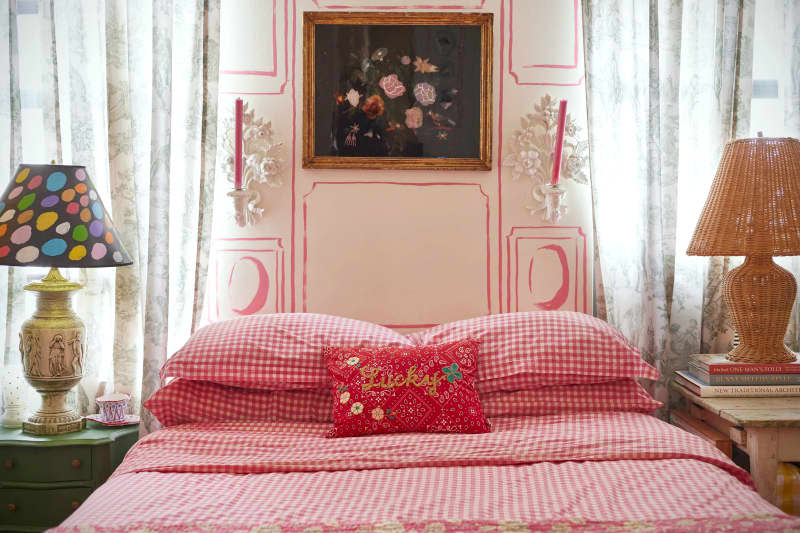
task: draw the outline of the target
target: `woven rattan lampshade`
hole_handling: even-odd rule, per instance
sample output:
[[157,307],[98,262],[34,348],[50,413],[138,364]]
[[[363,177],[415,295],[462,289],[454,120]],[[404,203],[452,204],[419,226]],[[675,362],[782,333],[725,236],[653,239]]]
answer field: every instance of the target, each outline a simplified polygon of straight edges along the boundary
[[772,261],[772,256],[800,255],[800,141],[789,138],[752,138],[734,141],[726,145],[707,200],[687,251],[687,255],[722,256],[746,256],[745,264],[727,273],[724,280],[724,296],[740,338],[740,344],[727,355],[729,360],[753,363],[782,363],[794,361],[797,357],[785,347],[783,341],[796,293],[796,283],[792,274]]
[[716,175],[687,253],[691,255],[716,256],[736,256],[762,254],[773,256],[800,255],[800,141],[789,138],[753,138],[736,140],[726,145]]

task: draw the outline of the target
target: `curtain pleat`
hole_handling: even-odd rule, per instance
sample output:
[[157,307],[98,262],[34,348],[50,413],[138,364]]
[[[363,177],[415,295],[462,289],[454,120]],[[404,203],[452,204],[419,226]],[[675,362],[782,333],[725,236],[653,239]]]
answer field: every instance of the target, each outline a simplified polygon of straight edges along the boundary
[[[10,180],[23,156],[21,124],[21,95],[19,83],[19,43],[16,0],[1,0],[2,17],[0,24],[0,51],[3,63],[0,67],[0,131],[8,143],[0,143],[0,160],[5,161],[0,167],[0,180],[4,187]],[[0,267],[0,307],[5,313],[2,336],[6,363],[18,364],[20,360],[18,347],[20,326],[24,320],[24,293],[21,288],[26,282],[21,268]]]
[[748,133],[752,90],[754,0],[687,0],[670,2],[626,0],[583,0],[591,174],[597,251],[599,309],[643,350],[644,357],[658,368],[663,378],[657,383],[645,384],[657,399],[669,403],[667,382],[674,370],[685,367],[688,354],[723,350],[730,337],[730,325],[719,291],[721,276],[732,264],[727,258],[689,258],[685,252],[725,142]]
[[[107,207],[134,265],[115,269],[86,269],[68,273],[86,285],[75,297],[75,309],[87,325],[87,374],[77,391],[78,407],[85,411],[94,410],[93,399],[99,381],[107,381],[115,390],[132,393],[134,410],[159,387],[158,370],[166,359],[193,332],[203,301],[206,282],[211,224],[211,206],[216,160],[220,0],[130,2],[126,0],[41,0],[33,14],[41,38],[39,54],[25,57],[40,62],[41,80],[35,99],[41,114],[22,116],[18,69],[20,40],[14,1],[0,0],[0,59],[8,65],[0,71],[0,131],[13,141],[0,146],[1,180],[5,184],[23,158],[23,121],[40,120],[44,137],[38,154],[69,164],[84,164]],[[7,311],[0,321],[0,334],[6,347],[5,364],[18,363],[17,334],[20,324],[32,310],[32,300],[21,288],[36,269],[7,269],[0,270],[0,307]],[[145,433],[156,428],[157,423],[143,411],[141,430]]]
[[[152,18],[153,23],[152,42],[153,50],[152,81],[153,94],[152,98],[151,119],[149,216],[144,331],[144,349],[142,383],[142,393],[145,398],[159,386],[158,371],[167,358],[170,292],[170,241],[173,233],[169,223],[172,216],[181,217],[178,213],[170,213],[170,170],[172,92],[173,44],[173,2],[169,0],[154,0]],[[157,423],[145,410],[142,420],[144,426],[151,430],[157,428]]]
[[213,210],[212,210],[215,187],[216,149],[218,114],[218,100],[220,45],[219,41],[220,29],[220,4],[215,1],[205,0],[204,9],[206,14],[203,30],[202,52],[203,60],[203,81],[200,144],[201,149],[199,195],[197,248],[195,254],[196,259],[191,330],[196,330],[201,322],[201,315],[205,307],[205,285],[208,273],[211,239],[203,237],[212,235]]

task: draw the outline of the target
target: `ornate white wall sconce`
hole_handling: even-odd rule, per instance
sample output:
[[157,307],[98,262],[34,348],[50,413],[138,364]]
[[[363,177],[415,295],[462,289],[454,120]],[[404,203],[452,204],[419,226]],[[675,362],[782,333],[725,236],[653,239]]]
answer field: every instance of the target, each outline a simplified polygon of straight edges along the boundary
[[[242,150],[242,181],[241,188],[235,188],[226,194],[233,199],[233,217],[239,228],[257,223],[265,210],[259,206],[262,197],[253,185],[265,184],[271,187],[280,187],[283,183],[281,177],[283,161],[277,157],[283,144],[275,138],[270,120],[265,123],[262,117],[255,118],[255,111],[245,102],[243,106]],[[235,117],[228,117],[223,122],[223,170],[232,186],[234,185],[235,147]]]
[[[526,176],[531,182],[528,204],[524,206],[531,215],[539,215],[547,222],[555,224],[567,213],[566,190],[560,183],[555,184],[551,183],[558,114],[558,102],[548,94],[542,97],[539,103],[534,105],[534,112],[521,117],[521,129],[514,131],[511,143],[511,151],[505,155],[502,162],[503,166],[511,168],[514,181]],[[588,140],[578,138],[580,129],[571,115],[567,112],[560,172],[561,179],[568,179],[584,185],[588,184],[588,178],[585,171],[588,160]]]

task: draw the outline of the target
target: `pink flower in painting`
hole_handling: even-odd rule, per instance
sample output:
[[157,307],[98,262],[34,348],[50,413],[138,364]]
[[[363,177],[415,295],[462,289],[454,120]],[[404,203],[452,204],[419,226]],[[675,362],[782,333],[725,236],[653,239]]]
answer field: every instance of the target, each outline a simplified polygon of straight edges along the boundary
[[430,84],[425,82],[422,82],[417,84],[414,88],[414,95],[417,101],[423,106],[427,106],[435,102],[436,98],[436,92],[434,87]]
[[412,107],[405,110],[406,117],[405,120],[405,125],[411,129],[415,129],[421,127],[423,122],[423,115],[422,110],[418,107]]
[[402,95],[406,92],[406,88],[399,80],[397,74],[392,74],[380,78],[379,85],[390,99],[396,98]]
[[401,57],[401,63],[404,65],[409,65],[411,62],[411,60],[409,56],[405,55]]

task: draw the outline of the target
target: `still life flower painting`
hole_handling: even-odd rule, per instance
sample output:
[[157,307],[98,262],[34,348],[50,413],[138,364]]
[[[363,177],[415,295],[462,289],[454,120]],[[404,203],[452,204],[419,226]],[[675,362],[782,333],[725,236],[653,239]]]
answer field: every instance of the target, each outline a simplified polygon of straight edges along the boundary
[[451,13],[330,13],[308,12],[304,14],[304,142],[303,163],[306,168],[364,168],[489,169],[491,148],[491,14]]

